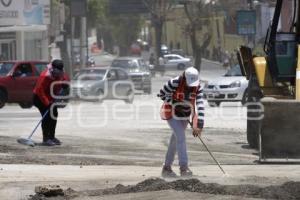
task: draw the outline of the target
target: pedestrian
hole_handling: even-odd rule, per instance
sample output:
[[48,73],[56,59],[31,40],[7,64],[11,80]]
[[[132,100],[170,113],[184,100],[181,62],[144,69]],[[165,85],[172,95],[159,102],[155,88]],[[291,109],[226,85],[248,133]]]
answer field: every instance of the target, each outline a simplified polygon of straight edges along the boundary
[[53,60],[41,74],[33,91],[34,95],[33,103],[39,110],[42,116],[48,111],[49,111],[45,116],[42,122],[43,142],[44,145],[48,146],[61,145],[61,141],[55,137],[55,131],[57,122],[58,112],[57,107],[58,109],[58,104],[55,103],[55,97],[61,95],[62,91],[64,92],[68,90],[68,83],[69,79],[64,72],[64,66],[62,60]]
[[188,159],[186,145],[185,131],[189,121],[192,117],[193,135],[195,137],[201,136],[204,123],[204,112],[203,93],[203,89],[200,85],[199,76],[198,71],[193,67],[189,67],[179,76],[168,81],[160,91],[159,95],[164,102],[164,103],[161,109],[161,119],[166,120],[172,131],[172,132],[162,171],[162,177],[177,177],[176,173],[171,168],[177,150],[181,176],[190,176],[193,174],[188,165]]
[[155,65],[155,58],[153,53],[151,53],[149,59],[149,64],[151,65]]

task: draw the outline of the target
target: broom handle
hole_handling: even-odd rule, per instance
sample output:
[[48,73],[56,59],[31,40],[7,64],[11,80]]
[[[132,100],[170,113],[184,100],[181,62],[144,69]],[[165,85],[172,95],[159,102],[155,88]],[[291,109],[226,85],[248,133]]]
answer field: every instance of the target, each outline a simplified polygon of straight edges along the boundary
[[[220,164],[216,159],[208,148],[207,146],[201,138],[199,135],[198,137],[203,145],[206,149],[207,151],[219,167],[224,174],[226,174],[226,173],[223,168],[222,168]],[[188,122],[192,128],[193,128],[192,124],[189,120]]]
[[28,139],[32,139],[31,138],[39,126],[42,122],[43,120],[49,112],[50,109],[48,109],[44,114],[42,117],[42,118],[38,123],[28,138]]

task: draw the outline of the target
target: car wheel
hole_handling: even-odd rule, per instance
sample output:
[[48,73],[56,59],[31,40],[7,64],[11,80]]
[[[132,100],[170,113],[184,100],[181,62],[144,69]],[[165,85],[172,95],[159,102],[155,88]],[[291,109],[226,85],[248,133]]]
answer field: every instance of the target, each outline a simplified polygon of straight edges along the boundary
[[7,96],[5,92],[2,90],[0,90],[0,108],[3,108],[4,107],[7,100]]
[[181,70],[185,69],[185,65],[183,64],[178,64],[177,68],[180,70]]
[[134,92],[131,90],[130,89],[127,93],[127,97],[124,101],[126,102],[124,103],[132,104],[134,100]]
[[222,102],[216,101],[208,101],[209,106],[212,107],[219,107],[221,103]]
[[23,102],[19,103],[20,107],[24,109],[27,109],[32,107],[33,106],[31,102]]
[[96,93],[96,97],[98,98],[96,98],[98,102],[102,103],[104,99],[104,92],[100,89],[98,89]]

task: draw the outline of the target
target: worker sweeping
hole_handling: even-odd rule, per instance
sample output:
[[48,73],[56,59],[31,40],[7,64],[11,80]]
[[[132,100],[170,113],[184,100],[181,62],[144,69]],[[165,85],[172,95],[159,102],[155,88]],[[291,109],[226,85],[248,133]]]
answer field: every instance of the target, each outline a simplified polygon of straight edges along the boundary
[[193,136],[196,137],[200,136],[204,125],[204,108],[203,91],[200,84],[198,71],[193,67],[189,67],[184,71],[182,75],[168,81],[160,91],[159,97],[164,101],[161,110],[161,119],[166,120],[173,132],[171,136],[162,172],[162,177],[177,177],[176,173],[171,168],[177,150],[181,176],[190,176],[193,174],[188,165],[188,159],[186,145],[185,131],[192,116]]
[[59,96],[61,92],[68,87],[68,84],[62,84],[62,81],[67,82],[70,80],[64,72],[64,66],[61,60],[55,59],[48,65],[47,69],[42,72],[33,91],[34,95],[33,103],[39,110],[43,118],[42,123],[43,140],[43,144],[47,146],[61,145],[61,141],[55,137],[55,132],[57,121],[58,113],[58,109],[57,111],[58,105],[56,99],[55,101],[55,96]]

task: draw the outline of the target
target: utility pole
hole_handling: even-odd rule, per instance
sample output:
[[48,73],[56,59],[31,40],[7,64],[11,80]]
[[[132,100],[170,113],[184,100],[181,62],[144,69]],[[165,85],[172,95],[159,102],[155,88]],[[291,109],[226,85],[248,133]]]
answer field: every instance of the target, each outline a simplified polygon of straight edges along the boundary
[[[87,31],[87,0],[71,0],[70,3],[71,10],[70,14],[71,24],[71,56],[73,60],[74,58],[74,50],[75,48],[79,48],[80,60],[79,69],[87,64],[86,60],[87,61],[88,52]],[[79,21],[80,19],[80,24],[79,31],[80,29],[79,36],[79,45],[75,46],[74,45],[75,25],[78,24],[74,21],[78,19]]]
[[[255,44],[255,36],[254,34],[250,35],[249,33],[248,38],[248,43],[250,47],[254,48]],[[255,0],[248,0],[249,10],[251,11],[255,11],[254,7],[254,3],[252,2]]]
[[82,16],[84,17],[81,17],[81,26],[80,43],[80,57],[81,63],[80,67],[85,66],[87,62],[87,58],[88,54],[87,52],[88,48],[87,45],[88,47],[87,40],[87,23],[86,16]]

